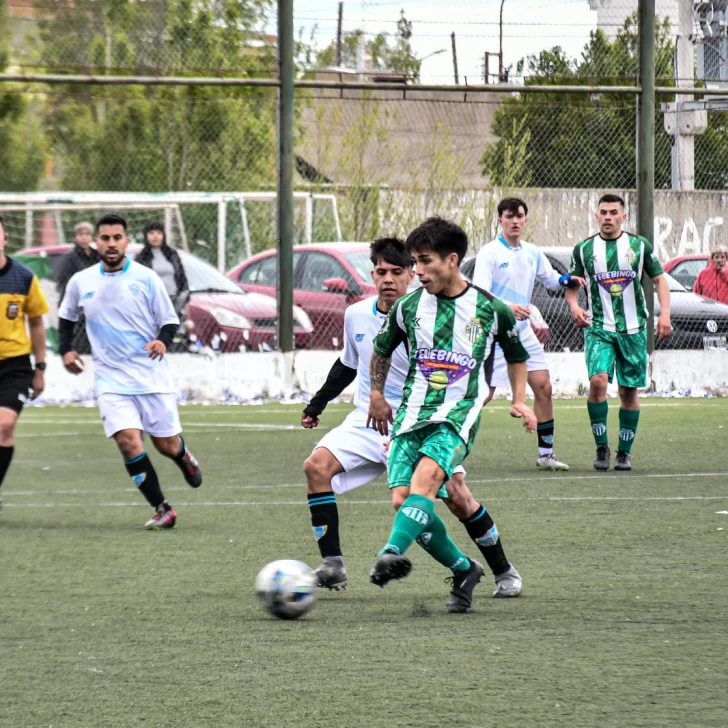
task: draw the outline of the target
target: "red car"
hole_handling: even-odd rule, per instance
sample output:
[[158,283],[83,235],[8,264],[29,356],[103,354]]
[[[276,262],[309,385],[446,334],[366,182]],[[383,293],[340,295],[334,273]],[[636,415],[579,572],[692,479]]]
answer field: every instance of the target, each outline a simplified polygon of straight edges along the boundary
[[698,275],[707,265],[710,259],[709,253],[700,253],[673,258],[663,265],[663,269],[684,286],[687,290],[692,291]]
[[[178,250],[190,288],[190,297],[186,311],[188,322],[187,335],[191,343],[224,352],[270,350],[276,347],[277,304],[275,300],[258,293],[249,293],[232,284],[226,277],[206,262],[182,250]],[[296,348],[310,348],[312,331],[311,321],[302,309],[294,306],[294,339]],[[58,270],[63,255],[72,249],[72,244],[48,247],[40,247],[18,251],[24,255],[42,255],[47,257],[55,274]],[[128,247],[129,258],[133,258],[141,249],[141,245],[133,244]],[[53,298],[50,302],[52,313],[57,314],[57,301]],[[46,295],[56,293],[46,286]]]
[[[362,299],[377,294],[371,279],[370,245],[366,243],[327,243],[294,246],[294,304],[302,308],[310,318],[313,326],[311,349],[339,349],[343,348],[344,313],[348,306]],[[276,297],[277,250],[269,250],[254,256],[233,268],[227,275],[233,281],[245,290],[265,294],[272,297]]]

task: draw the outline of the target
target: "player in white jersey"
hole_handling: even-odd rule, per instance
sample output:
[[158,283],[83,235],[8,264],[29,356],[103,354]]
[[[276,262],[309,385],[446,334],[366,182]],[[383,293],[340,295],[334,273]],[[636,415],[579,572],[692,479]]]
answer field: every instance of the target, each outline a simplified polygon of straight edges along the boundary
[[156,472],[144,448],[142,433],[147,432],[158,451],[176,463],[190,486],[196,488],[201,485],[202,475],[198,464],[182,439],[174,384],[164,355],[180,323],[161,279],[153,271],[130,260],[125,254],[129,243],[126,221],[118,215],[108,214],[100,218],[96,225],[96,244],[102,262],[74,275],[69,282],[59,314],[60,350],[65,368],[77,375],[84,369],[82,358],[72,349],[73,326],[83,311],[95,369],[95,391],[106,436],[115,439],[132,480],[155,511],[155,516],[144,525],[151,530],[175,528],[176,514],[164,498]]
[[[301,423],[304,428],[316,427],[327,404],[358,377],[353,410],[342,423],[324,436],[304,464],[308,487],[308,503],[314,532],[323,562],[316,571],[319,586],[337,591],[347,587],[348,579],[340,545],[339,518],[335,495],[365,485],[387,471],[389,438],[367,427],[370,392],[369,368],[374,338],[380,330],[392,305],[404,295],[413,277],[412,260],[402,241],[395,238],[381,238],[371,245],[372,277],[378,294],[350,306],[345,313],[344,350],[328,375],[326,382],[303,411]],[[521,577],[506,559],[497,528],[487,510],[474,499],[466,485],[462,466],[458,465],[442,494],[448,507],[461,522],[484,556],[494,576],[496,586],[493,597],[518,597],[522,590]],[[385,397],[395,412],[399,407],[409,366],[408,355],[402,344],[396,349],[384,388]]]
[[[498,219],[503,231],[499,238],[485,245],[477,254],[473,280],[473,284],[489,292],[507,303],[513,311],[517,321],[522,344],[528,352],[528,383],[534,394],[534,410],[537,420],[538,451],[537,466],[540,470],[565,471],[570,467],[555,456],[553,450],[555,424],[551,382],[544,349],[530,326],[530,306],[535,280],[552,290],[583,285],[583,279],[575,276],[561,275],[553,269],[548,259],[538,247],[520,239],[527,221],[528,209],[524,201],[517,198],[505,198],[498,205]],[[489,402],[497,388],[508,386],[507,366],[501,347],[496,345]]]

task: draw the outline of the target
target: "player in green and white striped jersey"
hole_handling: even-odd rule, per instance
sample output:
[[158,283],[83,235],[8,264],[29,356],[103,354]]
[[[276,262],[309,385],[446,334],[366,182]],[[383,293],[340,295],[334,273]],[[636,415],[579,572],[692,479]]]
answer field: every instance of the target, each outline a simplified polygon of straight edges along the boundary
[[658,339],[669,336],[671,331],[669,286],[650,243],[644,238],[624,232],[622,227],[626,219],[623,199],[616,195],[608,194],[600,198],[597,216],[600,233],[577,244],[573,250],[571,274],[586,278],[588,312],[579,307],[576,290],[567,289],[565,296],[577,326],[585,328],[585,350],[590,386],[587,406],[597,449],[593,467],[598,470],[609,470],[611,452],[608,445],[607,426],[607,388],[616,369],[621,405],[619,416],[619,447],[615,462],[615,470],[631,470],[631,451],[637,428],[640,410],[637,388],[646,386],[647,358],[646,327],[648,312],[641,282],[644,272],[653,279],[660,304],[660,315],[657,326]]
[[371,390],[368,423],[386,436],[393,412],[383,395],[391,354],[404,342],[409,352],[409,369],[404,386],[402,403],[394,420],[388,465],[390,488],[401,489],[402,497],[392,499],[402,503],[395,518],[392,533],[369,575],[372,582],[380,586],[408,575],[412,564],[404,554],[416,539],[438,562],[449,564],[453,572],[453,586],[447,609],[452,612],[469,611],[473,591],[483,573],[483,566],[465,556],[451,540],[442,521],[435,512],[435,499],[439,490],[470,451],[478,429],[482,407],[488,395],[494,344],[497,340],[504,352],[513,391],[512,416],[524,418],[528,432],[536,428],[536,417],[526,405],[527,354],[520,341],[518,328],[511,308],[488,293],[468,284],[460,274],[459,265],[468,248],[467,235],[456,224],[432,217],[409,234],[406,245],[413,254],[422,287],[395,302],[374,342],[370,366]]

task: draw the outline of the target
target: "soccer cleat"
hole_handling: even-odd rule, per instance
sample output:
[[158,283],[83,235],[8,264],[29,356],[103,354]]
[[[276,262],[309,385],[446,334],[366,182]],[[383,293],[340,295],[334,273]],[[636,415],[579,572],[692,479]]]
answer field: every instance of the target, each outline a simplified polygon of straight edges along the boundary
[[479,583],[484,573],[484,568],[480,563],[470,558],[471,565],[468,570],[460,572],[456,572],[444,581],[452,583],[452,588],[450,596],[447,603],[447,610],[451,613],[465,613],[469,612],[472,604],[472,597],[475,586]]
[[492,595],[495,598],[512,598],[521,596],[522,592],[522,580],[520,575],[514,567],[512,565],[507,571],[495,577],[495,581],[496,587]]
[[410,572],[412,567],[412,563],[406,556],[390,552],[386,552],[377,558],[370,572],[370,582],[382,588],[392,580],[397,580],[405,578]]
[[616,455],[614,469],[621,471],[631,471],[632,467],[631,464],[631,458],[629,453],[618,451]]
[[569,467],[566,463],[559,461],[553,453],[549,453],[538,457],[537,462],[537,469],[551,471],[568,471]]
[[173,509],[165,510],[163,505],[158,506],[155,516],[145,524],[145,529],[150,530],[164,530],[176,528],[176,513]]
[[596,450],[596,456],[592,466],[597,470],[602,471],[608,471],[610,466],[610,459],[611,453],[610,448],[606,445],[599,445]]
[[202,474],[198,463],[195,458],[189,450],[186,450],[185,454],[180,460],[176,461],[182,472],[186,483],[193,488],[198,488],[202,483]]
[[325,557],[322,564],[318,568],[314,570],[317,580],[317,586],[323,588],[334,591],[345,590],[348,586],[348,581],[347,572],[342,557]]

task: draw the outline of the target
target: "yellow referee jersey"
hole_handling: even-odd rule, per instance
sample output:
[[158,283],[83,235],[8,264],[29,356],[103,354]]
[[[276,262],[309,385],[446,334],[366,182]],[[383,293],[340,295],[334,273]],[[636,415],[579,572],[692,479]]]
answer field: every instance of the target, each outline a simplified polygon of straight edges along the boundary
[[50,309],[38,279],[31,269],[21,263],[7,258],[6,264],[0,271],[0,359],[27,355],[31,353],[31,343],[26,325],[26,317],[33,318],[46,314]]

